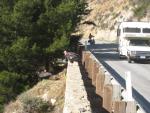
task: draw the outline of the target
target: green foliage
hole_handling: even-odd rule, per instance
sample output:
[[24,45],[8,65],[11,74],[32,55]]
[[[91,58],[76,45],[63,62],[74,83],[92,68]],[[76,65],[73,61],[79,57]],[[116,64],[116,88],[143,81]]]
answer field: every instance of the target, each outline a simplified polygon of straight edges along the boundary
[[[19,81],[21,77],[19,74],[6,71],[2,71],[1,73],[0,71],[0,107],[3,107],[3,104],[9,102],[13,97],[14,99],[16,95],[20,92],[24,90],[24,85],[22,85],[21,81]],[[1,108],[0,110],[2,110]]]
[[32,112],[41,113],[46,113],[47,111],[47,113],[51,111],[52,110],[48,108],[50,108],[50,105],[46,102],[45,102],[40,99],[35,99],[37,98],[30,100],[26,101],[24,108],[24,111],[27,113],[34,113]]
[[66,47],[66,45],[67,47],[69,43],[68,40],[64,37],[59,38],[61,39],[56,39],[52,45],[50,45],[47,49],[46,47],[46,52],[51,54],[54,53],[54,52],[59,50],[60,48],[60,50]]
[[36,73],[41,65],[49,68],[49,64],[53,64],[57,58],[62,57],[63,50],[69,47],[71,33],[75,28],[80,19],[79,15],[83,13],[85,7],[84,0],[1,0],[0,3],[0,62],[0,97],[2,94],[3,98],[0,98],[0,103],[1,105],[7,102],[27,87],[31,86],[36,82],[37,78]]
[[41,98],[33,97],[29,95],[25,94],[23,94],[23,95],[19,97],[19,98],[23,104],[23,111],[26,113],[34,113],[32,112],[41,113],[48,113],[53,110],[54,105],[53,107],[52,104],[47,101],[42,100]]
[[0,113],[3,113],[3,109],[4,111],[3,105],[0,104]]
[[134,15],[140,19],[141,18],[145,15],[147,8],[150,7],[150,3],[149,0],[146,0],[142,1],[141,4],[140,2],[138,7],[134,9]]
[[34,59],[31,64],[31,60],[34,58],[34,54],[35,55],[37,50],[36,45],[33,45],[30,49],[29,46],[29,39],[25,37],[26,38],[21,38],[21,37],[15,40],[14,41],[11,46],[4,49],[1,54],[4,54],[1,57],[1,59],[3,63],[8,70],[10,71],[14,71],[18,73],[28,73],[26,72],[31,73],[29,72],[34,71],[34,61],[33,63]]
[[19,92],[24,90],[24,86],[21,84],[24,84],[20,82],[22,82],[21,79],[21,75],[20,75],[16,73],[6,71],[2,71],[0,74],[0,87],[1,91],[0,89],[0,94],[7,96],[8,96],[8,101],[10,97],[12,97],[16,96],[17,92],[18,94]]

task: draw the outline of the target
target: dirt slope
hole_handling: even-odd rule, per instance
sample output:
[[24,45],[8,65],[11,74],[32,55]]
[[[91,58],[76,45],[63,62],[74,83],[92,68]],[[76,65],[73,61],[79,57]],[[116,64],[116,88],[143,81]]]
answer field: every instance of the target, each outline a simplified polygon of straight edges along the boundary
[[78,28],[79,34],[83,34],[83,38],[87,38],[90,32],[91,33],[95,36],[96,39],[107,41],[116,41],[116,30],[119,23],[123,21],[150,21],[150,4],[149,0],[142,0],[144,1],[136,0],[87,0],[88,7],[87,7],[86,11],[86,15],[82,15],[82,20],[79,25]]
[[62,113],[63,111],[64,100],[65,84],[65,76],[66,70],[64,70],[64,71],[58,74],[59,75],[54,75],[54,76],[47,80],[43,80],[39,82],[39,83],[29,90],[25,92],[18,96],[15,102],[10,102],[9,105],[6,106],[5,109],[4,113]]

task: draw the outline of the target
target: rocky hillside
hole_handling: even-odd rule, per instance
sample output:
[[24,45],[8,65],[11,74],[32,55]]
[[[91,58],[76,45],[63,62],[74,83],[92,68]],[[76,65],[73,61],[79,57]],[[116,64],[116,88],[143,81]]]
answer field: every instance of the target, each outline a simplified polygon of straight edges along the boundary
[[86,10],[85,15],[82,16],[82,20],[79,25],[78,28],[79,32],[77,33],[82,34],[83,34],[83,37],[86,38],[88,37],[89,33],[91,33],[95,36],[95,40],[96,39],[107,41],[116,41],[116,30],[119,23],[123,21],[150,21],[150,1],[148,0],[87,0],[87,6]]

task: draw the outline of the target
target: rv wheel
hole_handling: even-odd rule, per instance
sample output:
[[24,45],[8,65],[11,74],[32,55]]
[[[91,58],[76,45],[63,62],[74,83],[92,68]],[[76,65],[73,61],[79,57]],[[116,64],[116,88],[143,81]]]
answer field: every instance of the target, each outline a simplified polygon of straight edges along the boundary
[[131,63],[131,58],[130,57],[126,58],[128,59],[128,63]]
[[123,59],[123,55],[122,54],[121,55],[119,51],[119,59]]
[[123,55],[120,55],[119,53],[119,59],[123,59]]

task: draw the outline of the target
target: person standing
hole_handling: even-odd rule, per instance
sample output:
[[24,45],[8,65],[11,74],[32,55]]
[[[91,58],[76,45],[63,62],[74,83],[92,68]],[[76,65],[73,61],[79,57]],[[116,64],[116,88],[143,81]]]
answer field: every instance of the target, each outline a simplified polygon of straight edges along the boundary
[[91,45],[95,44],[94,36],[90,33],[88,39],[89,37],[88,43],[92,44]]
[[73,52],[69,52],[65,50],[64,53],[65,58],[71,62],[72,63],[75,61],[79,61],[79,55]]

